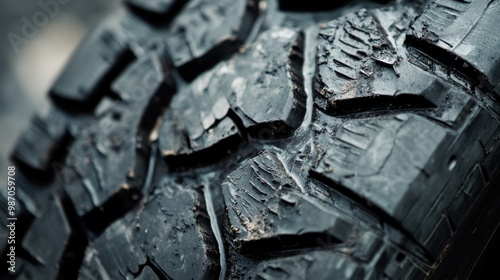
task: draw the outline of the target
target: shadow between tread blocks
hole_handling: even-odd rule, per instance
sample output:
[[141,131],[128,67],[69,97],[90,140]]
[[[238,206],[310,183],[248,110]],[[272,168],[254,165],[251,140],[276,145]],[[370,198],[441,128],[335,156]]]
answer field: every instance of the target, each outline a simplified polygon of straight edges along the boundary
[[[27,179],[20,192],[24,212],[32,221],[22,234],[21,276],[36,278],[43,272],[53,278],[107,279],[125,277],[129,279],[283,279],[293,276],[306,279],[420,279],[435,275],[455,276],[447,268],[463,264],[471,270],[494,228],[480,222],[481,218],[494,223],[496,188],[500,172],[500,112],[498,101],[497,41],[484,34],[498,18],[498,2],[437,0],[425,7],[418,1],[399,1],[367,11],[340,0],[330,12],[328,3],[292,1],[213,1],[127,0],[130,11],[114,16],[93,31],[79,48],[50,92],[55,107],[47,116],[37,117],[12,155]],[[55,163],[65,160],[56,182],[36,183]],[[481,235],[472,246],[457,244],[473,236],[477,227]],[[322,17],[304,10],[306,4],[310,10],[322,9]],[[466,49],[475,42],[489,47]],[[166,44],[155,49],[152,42],[158,40]],[[458,252],[466,258],[453,257],[450,252]],[[67,113],[70,107],[78,111],[74,116]],[[51,236],[45,245],[40,236]],[[320,20],[331,13],[331,21]]]

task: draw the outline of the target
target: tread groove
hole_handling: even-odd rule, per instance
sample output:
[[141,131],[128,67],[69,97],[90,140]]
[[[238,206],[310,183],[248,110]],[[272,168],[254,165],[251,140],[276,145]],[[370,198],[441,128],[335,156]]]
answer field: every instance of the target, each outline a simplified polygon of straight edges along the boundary
[[[361,206],[366,209],[371,213],[380,218],[380,221],[386,224],[395,229],[399,232],[407,239],[412,242],[414,246],[420,250],[420,252],[424,258],[420,260],[429,265],[433,263],[434,259],[426,249],[415,239],[411,233],[406,230],[403,226],[392,217],[379,208],[374,205],[371,205],[368,201],[349,189],[345,187],[338,183],[326,178],[319,173],[312,170],[310,172],[311,177],[318,181],[327,185],[338,192],[343,195],[350,200],[354,201]],[[415,257],[420,258],[417,254]]]
[[69,279],[76,279],[78,275],[78,271],[83,261],[85,249],[87,246],[89,237],[87,234],[88,231],[83,222],[78,216],[71,200],[68,195],[64,193],[61,202],[62,206],[72,232],[64,251],[59,264],[59,269],[57,277],[58,280]]
[[[23,268],[17,278],[39,278],[53,273],[56,279],[80,278],[173,279],[357,279],[420,279],[428,277],[453,278],[474,265],[493,229],[486,221],[497,222],[494,189],[500,167],[500,71],[494,67],[500,65],[500,39],[492,35],[500,14],[500,1],[431,0],[414,2],[398,1],[385,5],[386,0],[347,1],[221,0],[125,0],[120,10],[93,30],[74,55],[48,94],[53,104],[48,118],[33,119],[31,130],[12,156],[20,171],[19,190],[21,212],[26,228],[19,227],[17,236],[22,244],[16,253]],[[52,166],[60,180],[42,179]],[[461,245],[470,236],[476,239]],[[49,242],[40,242],[45,235]]]

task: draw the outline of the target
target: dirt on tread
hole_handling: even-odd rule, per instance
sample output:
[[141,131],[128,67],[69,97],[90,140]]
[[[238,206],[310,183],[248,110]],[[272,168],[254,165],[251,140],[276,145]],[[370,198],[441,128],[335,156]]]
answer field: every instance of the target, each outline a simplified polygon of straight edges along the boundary
[[[230,0],[126,0],[122,8],[90,32],[50,90],[51,109],[35,117],[11,155],[19,173],[18,185],[19,215],[26,221],[17,233],[20,249],[17,272],[1,276],[22,279],[377,279],[445,279],[476,275],[494,241],[500,214],[498,203],[500,180],[500,42],[493,32],[500,17],[498,1],[431,0],[427,1],[326,1]],[[7,200],[1,195],[2,212]]]

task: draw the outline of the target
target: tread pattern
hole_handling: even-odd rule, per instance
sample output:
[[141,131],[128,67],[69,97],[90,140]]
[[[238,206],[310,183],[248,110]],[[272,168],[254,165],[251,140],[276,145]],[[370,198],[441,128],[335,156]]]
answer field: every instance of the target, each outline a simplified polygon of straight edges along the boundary
[[250,32],[258,12],[257,2],[253,0],[192,0],[187,5],[174,20],[170,28],[169,37],[166,42],[174,65],[184,77],[191,79],[204,70],[208,69],[218,62],[237,50],[242,44]]
[[[405,62],[406,51],[401,46],[397,52],[377,54],[372,52],[384,45],[393,45],[387,32],[383,37],[379,32],[383,27],[377,25],[376,13],[371,17],[365,10],[330,23],[319,32],[318,70],[316,78],[316,105],[330,114],[338,113],[335,107],[349,108],[345,98],[355,100],[376,91],[378,85],[391,84],[381,87],[386,94],[409,92],[405,90],[391,90],[392,86],[402,82],[413,87],[412,91],[424,96],[436,108],[433,113],[423,113],[421,117],[400,114],[390,118],[377,118],[343,121],[336,131],[330,132],[335,136],[330,139],[328,130],[318,127],[318,158],[313,162],[312,175],[337,189],[344,190],[347,195],[366,205],[374,205],[402,226],[404,231],[427,251],[433,258],[437,258],[439,253],[455,233],[457,221],[450,220],[449,215],[457,217],[472,210],[466,207],[468,201],[459,207],[455,204],[453,209],[449,209],[452,197],[460,195],[460,187],[449,187],[468,185],[466,176],[456,175],[452,177],[448,174],[470,174],[482,162],[489,160],[489,155],[479,152],[478,141],[494,141],[499,123],[484,110],[475,106],[468,97],[458,93],[459,89],[447,85],[430,75]],[[349,80],[359,81],[360,72],[369,69],[365,60],[353,58],[360,52],[348,51],[353,48],[363,50],[370,53],[369,65],[374,65],[376,61],[393,67],[371,71],[377,73],[367,86],[354,87],[353,94],[346,91]],[[480,135],[475,132],[476,123],[489,123],[489,131]],[[437,164],[435,158],[442,158],[445,148],[450,156],[445,163]],[[395,108],[390,106],[394,101],[382,107],[387,113]],[[443,122],[455,128],[450,131],[440,126]],[[404,62],[408,71],[396,71]],[[395,72],[389,80],[384,71]],[[484,186],[476,179],[474,189]],[[416,190],[414,186],[426,186],[426,190]],[[324,59],[325,55],[331,55],[334,59]],[[329,80],[322,79],[323,75],[333,78]],[[461,151],[461,147],[468,147],[467,152]],[[384,38],[386,43],[376,42]],[[415,99],[411,101],[412,106],[416,105]],[[476,197],[471,196],[470,200],[475,201]],[[381,55],[385,60],[379,61]],[[369,103],[376,106],[377,102]],[[357,104],[355,108],[363,107]],[[370,113],[375,108],[369,108]]]
[[[475,83],[488,91],[493,92],[500,82],[500,40],[496,35],[497,21],[500,10],[500,2],[485,0],[477,1],[437,0],[428,6],[422,14],[411,27],[407,34],[408,38],[408,43],[437,60],[449,65]],[[500,92],[495,92],[499,97]]]
[[[336,242],[346,242],[354,231],[361,231],[350,223],[346,217],[337,211],[330,209],[319,201],[309,197],[303,187],[297,184],[286,171],[277,155],[266,152],[257,157],[243,163],[240,168],[229,175],[223,183],[223,192],[233,240],[242,252],[251,252],[260,247],[268,251],[294,249],[285,247],[295,243],[300,246],[314,246],[317,241],[311,236],[322,237],[324,233],[330,236],[332,244]],[[268,246],[254,246],[260,243],[266,243]],[[313,239],[312,244],[306,244],[310,242],[306,239]],[[311,215],[316,216],[314,220],[310,219]],[[294,241],[292,236],[296,236]]]
[[12,155],[13,160],[39,173],[46,173],[51,171],[52,163],[61,157],[64,152],[64,148],[68,143],[71,138],[67,121],[63,112],[52,109],[44,116],[40,115],[36,115],[33,119],[30,126],[26,132],[18,142]]
[[[263,33],[256,41],[253,47],[229,61],[221,63],[214,69],[195,80],[192,85],[175,96],[165,117],[160,132],[160,149],[167,161],[192,155],[211,149],[230,149],[230,145],[236,144],[247,134],[259,138],[257,131],[265,127],[277,135],[285,133],[300,126],[305,110],[305,94],[302,87],[302,75],[300,71],[302,64],[302,33],[289,29]],[[195,100],[201,101],[193,104]]]
[[[149,135],[140,130],[145,121],[151,128],[155,123],[157,119],[149,119],[155,115],[154,110],[158,114],[173,92],[174,86],[169,67],[158,54],[153,54],[132,64],[124,73],[122,77],[113,83],[113,87],[118,93],[121,101],[111,100],[105,103],[101,103],[97,111],[97,122],[91,125],[76,139],[68,156],[66,165],[70,167],[65,173],[65,185],[68,193],[75,205],[80,216],[84,216],[96,208],[100,207],[114,195],[136,196],[136,192],[140,192],[144,182],[146,173]],[[149,117],[145,119],[141,118],[146,112]]]
[[[366,111],[422,107],[427,108],[436,106],[441,96],[437,93],[444,90],[445,86],[429,74],[406,61],[398,54],[402,52],[400,46],[396,46],[398,39],[381,25],[378,18],[364,9],[356,13],[328,23],[320,31],[318,39],[319,43],[317,59],[318,70],[316,74],[314,86],[316,94],[315,102],[320,108],[333,115],[349,114]],[[392,18],[399,16],[406,20],[407,14],[396,13],[391,14]],[[393,24],[399,24],[400,18]]]
[[147,260],[165,274],[160,277],[171,279],[204,279],[213,278],[219,274],[218,251],[215,239],[211,231],[202,194],[189,185],[181,185],[171,182],[169,178],[165,178],[159,181],[155,192],[141,209],[131,212],[122,219],[109,227],[104,234],[92,243],[87,250],[82,273],[92,275],[94,279],[119,278],[131,273],[137,273],[141,265],[145,264]]
[[[371,10],[357,9],[359,3],[313,1],[197,0],[126,0],[129,9],[123,9],[96,28],[79,48],[49,94],[54,102],[48,114],[36,117],[12,156],[21,173],[16,178],[20,219],[27,222],[15,232],[20,244],[17,278],[100,279],[333,279],[390,279],[455,278],[472,267],[500,220],[495,202],[500,172],[500,107],[495,96],[499,89],[497,38],[491,38],[491,30],[499,16],[497,1],[434,0],[428,7],[420,6],[422,1],[397,1]],[[322,13],[289,13],[306,7]],[[467,49],[471,45],[485,48]]]
[[38,273],[43,273],[44,276],[50,279],[56,279],[58,274],[59,264],[65,250],[65,246],[70,240],[72,232],[61,203],[56,200],[52,200],[44,213],[41,213],[40,217],[33,224],[26,234],[22,242],[22,247],[35,259],[39,262],[39,267],[28,266],[26,270],[22,272],[20,278],[36,278]]
[[103,96],[110,93],[110,86],[112,82],[126,67],[130,63],[135,59],[136,55],[134,54],[133,45],[145,45],[152,33],[152,28],[140,21],[131,14],[120,11],[120,13],[96,27],[87,37],[77,50],[56,81],[50,92],[50,96],[57,102],[77,108],[86,107],[93,108]]
[[[479,135],[475,131],[478,123],[491,123],[493,129],[480,135],[479,139],[492,139],[499,123],[490,118],[484,111],[475,109],[464,127],[456,134],[448,132],[441,127],[421,117],[405,115],[398,115],[389,119],[347,121],[335,134],[334,139],[328,140],[329,144],[318,144],[320,152],[313,169],[314,176],[324,177],[338,188],[344,188],[370,205],[375,205],[394,218],[416,238],[435,257],[455,230],[451,225],[459,221],[447,221],[449,215],[460,216],[467,212],[466,203],[459,207],[455,205],[454,209],[460,212],[454,213],[446,209],[454,196],[460,194],[460,185],[466,184],[466,178],[456,174],[466,174],[487,156],[479,151],[480,147],[477,138],[471,135]],[[435,157],[442,157],[443,147],[448,147],[449,159],[444,162],[434,162]],[[448,238],[436,229],[447,225]],[[425,186],[425,190],[416,190],[417,186]],[[460,150],[464,147],[468,147],[467,151]],[[445,219],[438,224],[438,219]],[[329,133],[325,131],[319,134]],[[324,136],[318,136],[319,140]]]
[[335,279],[363,279],[365,273],[359,266],[344,255],[338,253],[326,252],[312,252],[314,253],[305,254],[291,257],[275,259],[261,263],[255,270],[255,278],[249,279],[290,279],[294,277],[297,279],[316,279],[320,280]]
[[[286,279],[298,274],[299,279],[359,279],[372,273],[371,278],[379,278],[385,269],[397,279],[421,261],[396,248],[392,243],[383,240],[383,230],[376,218],[342,195],[317,182],[312,181],[303,186],[298,184],[285,169],[279,155],[267,151],[256,157],[242,163],[240,168],[231,173],[225,180],[222,187],[225,201],[230,239],[240,254],[252,256],[285,253],[293,256],[283,258],[279,257],[261,262],[252,269],[250,274],[239,275],[238,271],[231,270],[231,274],[239,277],[253,279]],[[385,254],[395,256],[395,251],[402,254],[399,264],[384,261]],[[375,263],[376,271],[368,270],[369,262]],[[335,269],[323,270],[318,268],[331,266],[337,264]],[[399,271],[393,266],[406,267]],[[317,248],[327,251],[311,251]],[[339,278],[332,278],[335,274]]]

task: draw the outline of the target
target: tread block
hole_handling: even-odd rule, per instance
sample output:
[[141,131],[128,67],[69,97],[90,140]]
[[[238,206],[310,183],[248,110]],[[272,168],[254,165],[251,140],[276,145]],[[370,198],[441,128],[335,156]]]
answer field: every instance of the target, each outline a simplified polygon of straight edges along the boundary
[[363,256],[362,250],[358,250],[359,258],[369,258],[381,242],[376,235],[368,232],[365,227],[352,222],[350,217],[345,214],[346,208],[342,212],[331,206],[344,203],[332,196],[329,203],[322,202],[306,192],[306,188],[301,186],[287,173],[283,164],[275,154],[268,152],[263,152],[258,156],[242,163],[241,167],[231,173],[222,184],[222,189],[228,217],[231,236],[239,251],[247,253],[258,253],[259,248],[265,252],[287,250],[319,246],[328,246],[349,243],[363,248],[367,256]]
[[[474,83],[481,86],[492,93],[500,82],[500,39],[496,34],[496,30],[500,16],[500,3],[496,1],[485,0],[471,1],[445,0],[437,0],[428,6],[423,13],[412,25],[407,34],[407,43],[446,65],[465,75]],[[500,96],[500,91],[495,93]]]
[[299,127],[302,122],[305,113],[306,95],[303,88],[303,78],[302,73],[304,45],[304,34],[296,30],[284,28],[263,33],[258,39],[252,48],[239,57],[235,59],[234,78],[231,85],[231,95],[227,98],[235,103],[230,102],[241,121],[244,128],[252,135],[257,135],[256,131],[267,125],[281,126],[285,127],[281,133]]
[[194,93],[193,91],[188,90],[179,93],[174,99],[171,105],[171,110],[166,112],[160,132],[160,148],[163,154],[166,158],[170,158],[174,156],[185,156],[199,152],[211,147],[215,149],[219,148],[227,148],[238,143],[242,140],[238,133],[237,126],[229,116],[230,110],[227,100],[223,97],[218,100],[214,100],[193,104],[193,100],[199,100],[200,97],[206,100],[211,96],[202,96],[203,92]]
[[494,178],[495,174],[500,168],[500,160],[498,160],[500,157],[500,128],[497,128],[493,135],[495,135],[488,141],[482,143],[483,149],[486,156],[486,159],[484,163],[485,173],[484,175],[488,176],[490,178]]
[[140,266],[148,262],[156,266],[164,273],[162,279],[212,279],[219,274],[219,260],[217,243],[212,233],[205,207],[203,195],[191,186],[185,186],[174,183],[171,178],[163,177],[156,186],[157,191],[142,208],[132,212],[113,224],[88,247],[83,266],[85,273],[101,279],[108,275],[111,279],[121,278],[124,272],[138,273]]
[[211,67],[223,59],[235,52],[244,42],[251,30],[258,13],[258,8],[257,1],[251,0],[192,0],[188,4],[174,20],[169,31],[169,36],[166,42],[174,64],[185,78],[191,79],[203,71]]
[[[404,28],[404,23],[408,22],[408,14],[400,10],[394,11],[379,10],[372,12],[362,10],[339,19],[332,21],[321,28],[318,38],[317,70],[314,83],[315,97],[315,104],[330,115],[338,115],[379,110],[385,110],[422,107],[429,108],[437,106],[443,97],[439,93],[447,89],[447,86],[424,71],[406,61],[402,52],[400,36],[403,34],[395,32],[390,24],[380,25],[378,18],[389,14],[389,18],[398,19],[392,24]],[[384,22],[387,18],[383,18],[380,22]]]
[[[429,184],[429,176],[438,172],[446,172],[446,164],[441,162],[440,167],[429,164],[439,151],[451,143],[453,138],[449,132],[438,125],[418,116],[403,114],[385,118],[365,119],[346,121],[336,132],[323,136],[327,131],[320,131],[317,136],[318,157],[313,160],[312,175],[356,200],[363,205],[368,206],[373,205],[382,210],[401,224],[407,219],[417,223],[414,216],[408,217],[412,208],[420,199],[435,200],[435,196],[428,195],[421,189]],[[431,207],[425,209],[420,204],[418,209],[424,212]],[[438,191],[438,185],[433,188],[429,193]]]
[[[469,119],[452,141],[447,143],[448,150],[441,150],[433,156],[441,161],[436,164],[430,164],[429,170],[435,170],[434,174],[438,174],[440,168],[447,167],[440,172],[448,176],[431,176],[425,192],[420,202],[416,203],[403,223],[406,228],[413,232],[418,240],[423,242],[431,253],[437,253],[436,243],[443,246],[451,240],[446,238],[447,235],[438,233],[445,230],[453,235],[462,222],[453,218],[459,215],[465,218],[469,215],[475,202],[484,191],[481,181],[487,181],[479,176],[485,176],[483,170],[477,170],[477,166],[496,157],[495,153],[484,154],[484,146],[480,143],[486,143],[491,141],[497,136],[496,132],[500,127],[500,123],[484,110],[476,107],[471,109]],[[464,191],[469,194],[467,201],[460,201],[458,197]],[[453,205],[458,202],[462,203],[458,212],[453,212]],[[488,124],[486,129],[483,124]]]
[[170,69],[160,56],[154,53],[135,62],[124,73],[113,85],[122,101],[101,102],[97,110],[96,122],[90,126],[75,140],[67,159],[64,179],[67,192],[73,201],[79,215],[82,216],[101,206],[113,196],[118,195],[119,191],[132,194],[141,188],[145,177],[149,153],[149,131],[147,127],[153,128],[156,118],[174,91],[174,83],[170,74]]
[[289,257],[279,258],[262,262],[252,272],[251,270],[249,279],[316,279],[320,280],[335,279],[364,279],[368,272],[364,266],[360,265],[351,259],[346,255],[335,252],[313,252]]
[[152,55],[147,56],[140,59],[124,70],[122,74],[113,82],[111,87],[120,99],[130,106],[143,106],[158,92],[159,95],[166,96],[164,95],[170,96],[172,93],[167,91],[175,88],[174,82],[171,76],[171,66],[162,55],[160,50],[153,50]]
[[38,275],[44,275],[45,278],[51,279],[55,279],[58,274],[59,267],[58,265],[65,250],[66,246],[69,242],[72,232],[68,221],[62,206],[58,201],[54,199],[50,203],[46,211],[42,213],[40,217],[36,219],[25,235],[21,246],[42,265],[33,267]]
[[298,253],[294,255],[285,257],[279,257],[269,260],[262,261],[257,265],[246,271],[233,273],[237,278],[252,279],[366,279],[381,279],[385,278],[394,279],[404,279],[409,270],[413,273],[414,279],[421,279],[425,276],[421,269],[422,265],[419,260],[410,258],[409,253],[387,244],[377,250],[377,255],[369,258],[371,259],[359,259],[357,253],[362,248],[340,248],[337,250],[321,250],[304,253]]
[[302,84],[302,51],[303,37],[302,33],[289,29],[264,32],[253,45],[230,61],[221,63],[213,70],[204,74],[194,81],[191,86],[175,95],[164,118],[160,133],[160,149],[167,160],[185,157],[193,154],[222,148],[226,151],[241,141],[243,134],[259,137],[257,133],[259,129],[268,127],[271,132],[277,135],[286,133],[300,126],[305,110],[305,95]]
[[269,152],[262,152],[259,156],[243,162],[241,167],[229,174],[222,184],[222,192],[224,199],[230,236],[238,251],[247,254],[279,252],[318,247],[343,249],[354,252],[353,256],[360,262],[369,261],[382,248],[383,242],[380,236],[382,231],[378,220],[372,220],[364,216],[364,210],[334,193],[324,194],[324,201],[316,197],[321,188],[312,182],[304,186],[299,185],[286,170],[282,162],[277,155]]
[[168,13],[174,9],[179,3],[183,3],[187,0],[126,0],[126,3],[130,5],[141,9],[148,12],[161,15],[164,15]]
[[[242,253],[246,255],[261,254],[277,254],[283,252],[295,252],[317,248],[352,253],[339,255],[342,259],[337,263],[350,262],[363,273],[366,265],[372,267],[372,278],[380,278],[383,274],[399,279],[403,277],[403,273],[413,267],[429,265],[422,257],[416,257],[394,244],[409,245],[399,237],[389,237],[390,241],[382,237],[393,230],[383,225],[385,221],[370,217],[362,206],[335,191],[328,192],[327,187],[312,179],[305,185],[301,185],[287,170],[280,156],[264,150],[260,155],[241,163],[240,167],[227,176],[222,183],[222,194],[224,198],[226,213],[226,226],[230,247],[238,252],[229,252],[229,259]],[[288,279],[285,275],[293,275],[294,267],[303,273],[308,270],[296,263],[282,267],[279,263],[274,263],[282,258],[271,261],[264,261],[250,270],[250,278],[255,277],[259,279]],[[248,269],[243,271],[233,267],[229,267],[230,276],[248,278]],[[315,278],[306,273],[303,279]],[[310,260],[310,266],[317,262]],[[329,268],[323,270],[328,275]]]
[[[499,123],[476,105],[471,107],[463,106],[465,112],[453,115],[462,115],[458,130],[453,132],[420,116],[404,114],[381,118],[351,120],[345,121],[334,133],[319,128],[315,137],[318,157],[313,160],[312,175],[317,178],[368,206],[375,206],[391,217],[418,242],[424,246],[434,258],[453,235],[432,234],[450,229],[443,226],[450,226],[448,217],[467,216],[473,204],[462,199],[453,201],[454,197],[460,195],[460,186],[466,185],[467,176],[475,165],[489,159],[493,153],[485,157],[480,143],[485,143],[492,140]],[[488,129],[478,127],[480,123],[489,123]],[[453,203],[462,203],[452,208]]]
[[[349,121],[334,133],[333,139],[329,139],[328,144],[320,147],[323,152],[319,156],[319,165],[314,166],[313,170],[348,188],[383,209],[388,213],[404,219],[405,215],[397,209],[404,196],[411,188],[411,182],[421,175],[420,173],[426,162],[438,147],[439,143],[448,137],[446,131],[439,126],[419,117],[403,114],[387,119],[368,119]],[[406,153],[410,153],[409,146],[419,150],[419,154],[415,156],[407,156]],[[425,129],[427,133],[421,135],[418,128]],[[382,178],[393,178],[393,180],[386,180]]]
[[440,93],[444,96],[444,98],[441,103],[433,110],[423,113],[423,115],[427,116],[437,121],[447,125],[451,127],[458,128],[463,124],[467,116],[477,103],[475,101],[471,96],[455,87],[451,87],[448,91]]
[[450,220],[454,227],[459,228],[463,223],[466,217],[462,213],[462,209],[472,207],[483,189],[487,184],[485,179],[485,175],[477,164],[468,175],[466,179],[462,183],[459,191],[455,196],[450,208],[447,210]]
[[102,97],[110,92],[110,86],[114,79],[134,60],[136,56],[132,50],[132,45],[144,45],[152,35],[153,29],[129,13],[121,11],[108,20],[103,22],[90,32],[86,38],[76,51],[58,78],[50,91],[50,96],[54,99],[77,108],[86,107],[92,108]]
[[[393,241],[385,240],[382,236],[391,230],[381,225],[383,221],[371,218],[364,208],[336,192],[330,192],[321,183],[311,180],[304,186],[297,182],[284,166],[285,162],[276,154],[264,150],[260,155],[245,161],[222,182],[222,193],[225,205],[228,237],[230,241],[230,246],[238,252],[229,251],[229,258],[242,253],[246,255],[273,254],[311,250],[317,248],[325,253],[332,249],[338,252],[350,252],[346,254],[340,253],[336,259],[338,271],[330,269],[323,269],[326,279],[338,279],[327,273],[345,273],[340,263],[349,263],[359,272],[345,272],[356,274],[352,280],[363,274],[366,266],[373,266],[372,275],[390,275],[397,279],[402,278],[404,272],[424,263],[423,260],[408,255],[393,244],[403,240]],[[303,260],[311,266],[321,262],[321,258],[303,258],[299,255],[289,258],[280,258],[269,261],[264,261],[250,270],[250,277],[247,270],[243,271],[229,266],[230,274],[238,278],[279,279],[286,279],[296,271],[306,279],[324,279],[314,272],[310,272],[297,262],[291,263],[283,260]],[[327,253],[330,257],[337,253]],[[398,252],[402,255],[396,259]]]
[[46,115],[35,115],[27,131],[21,137],[16,146],[12,155],[13,160],[22,164],[37,172],[46,173],[52,170],[51,165],[56,159],[65,154],[66,150],[65,144],[70,141],[71,137],[68,128],[67,119],[64,114],[55,109],[51,109]]

